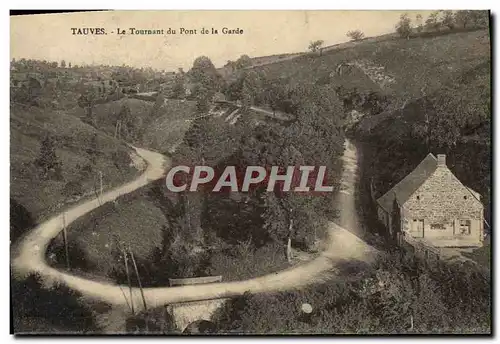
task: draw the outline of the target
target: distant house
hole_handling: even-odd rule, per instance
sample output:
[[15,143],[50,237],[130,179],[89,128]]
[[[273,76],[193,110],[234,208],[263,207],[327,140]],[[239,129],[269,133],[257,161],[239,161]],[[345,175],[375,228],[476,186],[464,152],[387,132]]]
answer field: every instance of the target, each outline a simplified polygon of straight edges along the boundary
[[446,156],[438,153],[437,158],[430,153],[425,158],[414,170],[390,190],[377,200],[377,209],[378,217],[389,231],[393,238],[397,239],[400,245],[409,244],[414,247],[440,248],[445,247],[475,247],[482,246],[483,238],[483,212],[484,208],[478,193],[463,185],[448,168],[446,164]]
[[118,90],[118,83],[115,81],[110,79],[108,80],[98,80],[85,82],[84,85],[87,90],[94,90],[98,95],[102,96],[106,96],[110,94],[112,94]]

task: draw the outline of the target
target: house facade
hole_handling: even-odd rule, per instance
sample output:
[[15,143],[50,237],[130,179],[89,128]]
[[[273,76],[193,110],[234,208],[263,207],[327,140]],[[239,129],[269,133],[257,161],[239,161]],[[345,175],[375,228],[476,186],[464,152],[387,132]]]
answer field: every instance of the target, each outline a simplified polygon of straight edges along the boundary
[[479,194],[461,183],[446,165],[446,155],[439,154],[436,158],[433,154],[429,154],[412,172],[385,194],[377,200],[377,207],[378,217],[384,224],[393,238],[398,240],[399,244],[408,244],[414,247],[425,247],[431,250],[446,247],[482,247],[484,228],[484,208]]

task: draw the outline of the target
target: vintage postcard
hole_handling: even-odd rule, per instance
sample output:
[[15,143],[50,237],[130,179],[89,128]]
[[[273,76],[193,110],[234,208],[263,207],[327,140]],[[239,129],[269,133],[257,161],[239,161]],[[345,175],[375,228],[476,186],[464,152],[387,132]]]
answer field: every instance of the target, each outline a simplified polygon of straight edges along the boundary
[[10,216],[12,333],[19,335],[48,334],[205,334],[292,335],[303,334],[491,334],[491,192],[492,138],[490,12],[470,10],[404,11],[139,11],[93,11],[35,14],[12,12],[10,19]]

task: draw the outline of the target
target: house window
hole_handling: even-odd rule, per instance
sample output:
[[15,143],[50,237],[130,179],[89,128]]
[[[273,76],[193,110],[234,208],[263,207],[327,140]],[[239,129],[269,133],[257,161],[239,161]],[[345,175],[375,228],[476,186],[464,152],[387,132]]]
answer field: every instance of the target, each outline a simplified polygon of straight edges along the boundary
[[444,224],[440,223],[434,223],[436,224],[431,224],[430,227],[432,230],[445,230],[445,228]]
[[459,223],[458,234],[465,235],[470,235],[471,233],[471,220],[459,220]]
[[420,196],[418,195],[416,196],[417,200],[420,200]]
[[465,201],[467,198],[466,194],[463,198],[464,198]]

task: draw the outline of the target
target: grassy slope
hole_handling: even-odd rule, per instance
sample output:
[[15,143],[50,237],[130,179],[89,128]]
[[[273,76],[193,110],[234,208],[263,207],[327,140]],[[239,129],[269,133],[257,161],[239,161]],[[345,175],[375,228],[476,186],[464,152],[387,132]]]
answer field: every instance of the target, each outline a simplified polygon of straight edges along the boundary
[[[96,118],[96,124],[99,129],[111,135],[114,135],[116,123],[123,105],[128,105],[132,115],[137,121],[137,125],[140,126],[149,118],[153,108],[154,102],[125,97],[118,100],[115,100],[101,104],[96,104],[94,108],[94,115]],[[75,108],[72,114],[78,117],[84,117],[84,111],[80,108]]]
[[[429,104],[420,99],[408,103],[403,109],[394,112],[388,111],[378,115],[364,118],[357,127],[356,134],[361,140],[369,142],[371,149],[380,150],[378,158],[380,164],[386,163],[395,165],[387,169],[385,175],[381,175],[383,182],[379,191],[383,192],[389,188],[390,179],[394,183],[401,179],[406,173],[417,165],[428,152],[424,142],[415,135],[415,128],[424,126],[426,121],[425,114],[436,116]],[[460,68],[455,67],[450,75],[436,74],[441,76],[437,78],[428,76],[427,81],[441,82],[443,87],[427,93],[430,96],[440,95],[449,99],[459,100],[472,107],[476,104],[483,104],[490,91],[489,42],[476,32],[462,34],[437,37],[443,39],[451,36],[463,44],[481,45],[482,49],[472,50],[470,55],[464,55],[464,62]],[[490,173],[489,169],[490,141],[490,131],[487,125],[475,129],[473,124],[470,129],[464,130],[457,143],[457,147],[449,149],[439,149],[433,153],[446,153],[448,157],[448,165],[457,176],[467,185],[480,192],[485,202],[489,204],[489,195]],[[396,152],[390,155],[387,150],[395,150],[407,155],[405,159],[395,159]],[[452,55],[449,60],[444,61],[439,65],[451,65],[456,57]],[[394,171],[404,172],[394,178]],[[445,54],[439,54],[443,60],[445,60]],[[469,38],[470,42],[463,42],[465,38]],[[415,152],[414,156],[409,155],[411,151]],[[462,111],[471,111],[465,107]],[[471,160],[471,155],[476,158]]]
[[[69,231],[69,241],[75,244],[85,257],[86,263],[80,265],[81,273],[101,276],[100,278],[106,277],[114,266],[120,267],[123,263],[114,259],[111,253],[111,249],[116,250],[116,238],[130,246],[137,259],[146,260],[162,242],[162,226],[167,222],[155,197],[147,194],[148,187],[129,194],[128,201],[121,200],[108,209],[92,213],[77,221],[72,225]],[[183,119],[194,117],[195,106],[194,102],[174,100],[168,100],[166,104],[161,106],[156,117],[152,117],[153,102],[128,98],[124,98],[119,100],[96,106],[97,122],[99,127],[109,133],[114,133],[114,125],[115,119],[123,104],[128,104],[131,110],[132,115],[137,116],[144,127],[144,137],[137,142],[138,146],[162,152],[166,152],[177,142],[182,139],[190,124]],[[54,243],[55,247],[52,252],[57,252],[62,244],[62,238],[58,238]],[[56,260],[64,263],[64,255],[60,251]]]
[[[80,180],[83,184],[84,192],[91,192],[94,188],[97,171],[102,170],[104,187],[119,185],[128,180],[139,172],[127,162],[117,167],[110,157],[115,151],[119,150],[129,153],[133,152],[123,143],[114,139],[62,111],[44,109],[15,105],[11,108],[10,124],[11,132],[11,197],[21,204],[36,218],[40,218],[52,213],[67,201],[61,193],[65,184],[69,181]],[[38,156],[42,139],[48,133],[55,135],[57,142],[56,153],[63,166],[63,180],[39,180],[36,168],[33,163]],[[90,162],[86,150],[89,146],[92,137],[96,132],[99,152],[92,174],[83,178],[80,173],[80,168]]]
[[[97,275],[101,278],[108,278],[113,267],[122,267],[124,262],[113,256],[113,252],[118,252],[117,242],[130,247],[139,261],[150,257],[155,247],[160,248],[162,241],[162,226],[166,224],[165,216],[154,201],[146,196],[147,187],[132,194],[128,200],[122,199],[99,209],[71,224],[68,231],[68,237],[72,247],[78,247],[70,253],[74,260],[73,267],[89,277]],[[63,239],[59,235],[48,252],[57,254],[54,258],[59,264],[64,263]]]
[[95,110],[98,126],[109,134],[114,135],[115,127],[118,117],[119,112],[124,104],[128,105],[132,114],[137,120],[137,127],[142,128],[143,136],[139,138],[137,143],[143,147],[165,152],[182,139],[186,130],[190,127],[190,122],[185,120],[196,116],[195,101],[185,101],[169,99],[165,102],[161,102],[154,114],[155,102],[142,100],[131,98],[122,98],[122,99],[103,104],[96,105]]
[[[422,95],[422,88],[425,87],[425,92],[430,93],[457,75],[474,66],[489,60],[490,48],[488,31],[483,30],[461,33],[456,33],[427,38],[421,37],[408,40],[402,39],[392,39],[376,42],[371,41],[361,42],[351,48],[337,49],[326,52],[321,56],[303,56],[292,60],[259,67],[271,77],[289,78],[296,82],[313,81],[325,76],[334,71],[338,64],[358,60],[367,60],[374,64],[385,68],[384,72],[395,78],[395,84],[383,91],[401,101],[417,98]],[[357,87],[360,91],[381,90],[366,77],[361,76],[358,70],[351,74],[345,74],[334,78],[334,82],[347,87]]]
[[184,137],[185,132],[188,130],[192,122],[186,120],[196,116],[196,101],[183,101],[174,99],[170,99],[159,108],[160,116],[153,119],[148,125],[143,137],[143,144],[147,147],[163,152],[169,151],[172,147],[181,141]]

